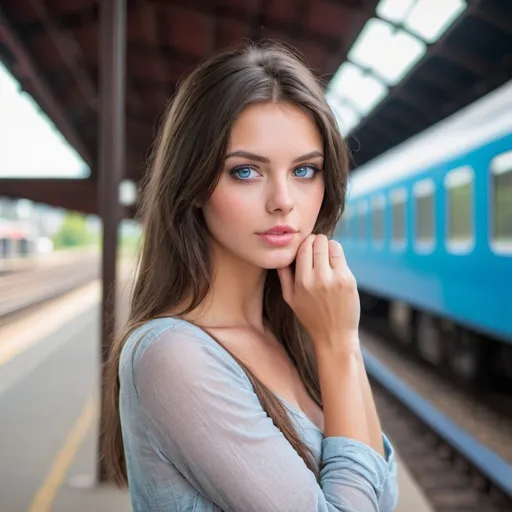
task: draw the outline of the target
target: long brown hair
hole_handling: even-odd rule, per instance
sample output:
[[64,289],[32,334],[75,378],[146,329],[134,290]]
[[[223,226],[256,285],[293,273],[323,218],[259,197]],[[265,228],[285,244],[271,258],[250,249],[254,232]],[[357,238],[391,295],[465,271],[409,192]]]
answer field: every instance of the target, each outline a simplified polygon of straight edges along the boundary
[[[128,483],[119,414],[119,384],[118,371],[120,355],[127,336],[136,328],[149,320],[181,307],[187,299],[187,306],[176,315],[185,315],[197,307],[205,297],[211,284],[208,232],[200,208],[194,206],[209,197],[218,182],[231,128],[239,114],[250,104],[268,102],[287,102],[300,108],[314,119],[323,139],[325,159],[324,167],[325,194],[314,232],[331,235],[343,210],[348,171],[348,153],[333,114],[324,97],[322,86],[295,52],[280,45],[265,43],[224,51],[206,60],[182,82],[166,113],[154,149],[141,200],[143,240],[139,256],[138,273],[133,289],[129,319],[123,333],[114,343],[110,352],[106,370],[104,411],[105,427],[103,452],[108,473],[120,485]],[[310,396],[321,408],[322,402],[312,341],[282,297],[279,279],[275,270],[268,270],[264,294],[264,315],[274,334],[287,350]],[[283,404],[253,373],[246,365],[232,354],[248,376],[263,408],[312,471],[316,473],[316,464],[308,447],[301,441]]]

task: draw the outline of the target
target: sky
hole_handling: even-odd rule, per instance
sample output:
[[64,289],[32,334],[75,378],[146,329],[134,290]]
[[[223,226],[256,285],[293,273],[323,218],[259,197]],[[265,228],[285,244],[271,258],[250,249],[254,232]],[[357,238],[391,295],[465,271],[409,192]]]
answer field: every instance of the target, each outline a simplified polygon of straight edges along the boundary
[[80,178],[88,176],[89,170],[85,163],[38,107],[32,98],[27,94],[22,92],[19,84],[9,73],[0,61],[0,178],[11,177],[53,177]]

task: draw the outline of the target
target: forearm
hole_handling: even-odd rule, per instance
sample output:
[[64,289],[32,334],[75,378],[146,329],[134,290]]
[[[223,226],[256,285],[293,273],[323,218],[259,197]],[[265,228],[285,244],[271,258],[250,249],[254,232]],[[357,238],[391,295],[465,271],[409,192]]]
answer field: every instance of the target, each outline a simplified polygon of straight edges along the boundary
[[[350,438],[372,446],[369,427],[366,415],[365,402],[361,382],[361,367],[358,358],[358,350],[341,350],[334,349],[324,349],[317,352],[318,371],[323,404],[324,420],[324,431],[325,437],[333,437],[338,436]],[[344,340],[339,340],[335,345],[342,346]]]
[[371,447],[384,457],[384,449],[381,426],[368,377],[364,364],[362,354],[359,352],[358,356],[359,374],[361,386],[363,393],[364,406],[370,437]]

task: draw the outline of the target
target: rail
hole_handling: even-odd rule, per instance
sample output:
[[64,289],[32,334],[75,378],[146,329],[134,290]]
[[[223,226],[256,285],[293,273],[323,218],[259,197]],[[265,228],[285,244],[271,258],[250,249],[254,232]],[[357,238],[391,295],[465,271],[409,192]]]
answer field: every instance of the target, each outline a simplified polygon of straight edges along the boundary
[[99,277],[98,256],[81,255],[72,260],[59,263],[51,266],[24,271],[8,276],[0,276],[0,318],[2,319],[62,295],[73,289],[78,287]]
[[428,401],[412,390],[386,367],[366,351],[362,351],[366,368],[370,378],[376,382],[398,401],[419,420],[425,425],[476,469],[486,479],[502,492],[508,498],[512,500],[512,466],[497,454],[485,446],[442,413],[432,406]]

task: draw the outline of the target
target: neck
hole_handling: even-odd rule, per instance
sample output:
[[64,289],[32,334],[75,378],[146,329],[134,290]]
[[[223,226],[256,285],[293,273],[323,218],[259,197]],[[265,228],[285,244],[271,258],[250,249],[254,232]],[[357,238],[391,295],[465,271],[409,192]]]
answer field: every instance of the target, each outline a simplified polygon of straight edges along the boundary
[[190,319],[205,327],[217,328],[242,327],[249,327],[264,332],[263,313],[263,296],[266,271],[239,259],[216,244],[212,241],[212,285],[206,297],[200,306],[189,315]]

